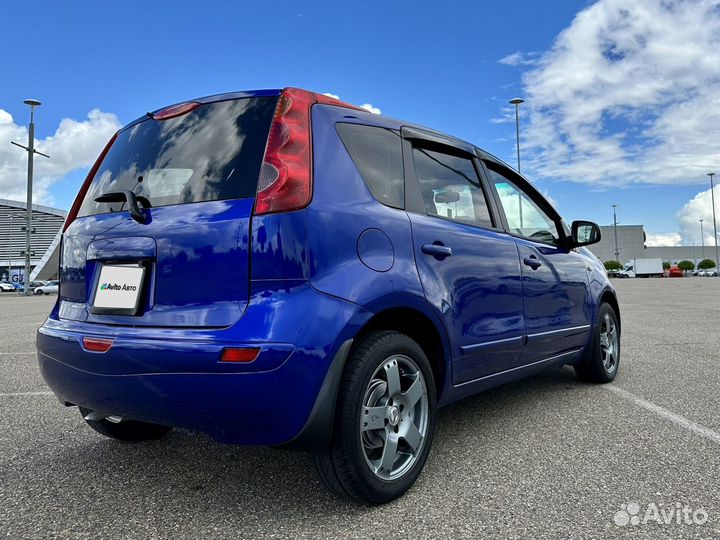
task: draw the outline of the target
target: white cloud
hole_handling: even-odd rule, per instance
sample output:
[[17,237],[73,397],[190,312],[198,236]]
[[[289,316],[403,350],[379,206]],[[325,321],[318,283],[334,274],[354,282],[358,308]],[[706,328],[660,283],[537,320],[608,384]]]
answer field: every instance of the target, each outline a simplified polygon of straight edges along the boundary
[[544,198],[551,204],[554,209],[558,210],[559,206],[557,200],[552,197],[547,189],[541,189],[540,191]]
[[536,64],[541,53],[534,51],[527,52],[519,51],[514,52],[498,60],[499,63],[511,66],[530,66]]
[[376,107],[369,103],[365,103],[359,106],[364,109],[365,109],[374,114],[381,114],[381,111],[382,112],[380,108]]
[[646,246],[679,246],[682,242],[682,238],[680,234],[676,233],[647,233]]
[[[699,193],[692,199],[684,205],[682,209],[678,212],[678,216],[681,234],[687,244],[693,243],[697,245],[701,245],[700,224],[699,220],[703,218],[703,239],[706,246],[714,246],[713,231],[713,218],[711,196],[711,190],[708,189]],[[720,186],[716,185],[714,189],[716,208],[717,213],[720,203]],[[720,219],[720,213],[716,216]]]
[[324,93],[323,95],[336,99],[340,99],[338,95],[331,93]]
[[515,122],[515,110],[514,106],[506,106],[501,108],[500,112],[500,116],[496,117],[490,118],[490,122],[494,124],[513,123]]
[[[88,114],[87,120],[79,121],[67,118],[62,119],[54,134],[44,139],[35,139],[35,149],[49,155],[50,159],[40,156],[35,157],[33,196],[34,202],[52,204],[52,199],[48,192],[49,187],[56,181],[72,171],[90,166],[94,161],[112,135],[121,126],[116,115],[95,109]],[[27,152],[9,143],[13,141],[26,145],[28,136],[27,127],[16,124],[10,114],[0,108],[0,197],[18,200],[24,200],[26,196]]]
[[[520,112],[528,118],[521,129],[527,170],[531,176],[615,186],[632,183],[696,183],[703,180],[705,173],[720,164],[720,146],[712,129],[720,123],[720,7],[715,0],[672,0],[641,2],[626,0],[600,0],[577,14],[570,26],[558,35],[554,44],[523,77],[525,103]],[[528,65],[522,53],[514,53],[501,60],[508,65]],[[500,121],[506,121],[508,111],[503,111]]]

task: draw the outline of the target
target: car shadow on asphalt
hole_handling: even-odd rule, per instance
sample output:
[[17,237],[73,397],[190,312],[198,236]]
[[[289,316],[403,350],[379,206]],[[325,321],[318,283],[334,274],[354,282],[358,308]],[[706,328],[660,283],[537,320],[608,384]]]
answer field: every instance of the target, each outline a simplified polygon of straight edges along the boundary
[[[53,468],[53,478],[61,478],[63,492],[75,493],[91,505],[109,504],[128,509],[154,501],[152,505],[180,512],[188,518],[193,516],[203,522],[232,515],[238,526],[257,527],[258,523],[268,520],[275,521],[285,514],[321,525],[332,515],[349,517],[368,512],[373,509],[341,501],[326,491],[314,475],[308,453],[276,448],[230,446],[217,443],[205,435],[184,430],[176,430],[162,440],[143,443],[126,443],[104,439],[83,426],[73,432],[73,440],[60,445],[44,464]],[[432,468],[444,468],[443,455],[446,448],[484,434],[489,437],[505,423],[537,409],[539,403],[555,400],[561,395],[578,392],[588,386],[578,382],[569,368],[554,368],[522,381],[508,384],[471,397],[439,411],[437,430],[429,468],[409,495],[424,488],[423,478],[433,473]]]

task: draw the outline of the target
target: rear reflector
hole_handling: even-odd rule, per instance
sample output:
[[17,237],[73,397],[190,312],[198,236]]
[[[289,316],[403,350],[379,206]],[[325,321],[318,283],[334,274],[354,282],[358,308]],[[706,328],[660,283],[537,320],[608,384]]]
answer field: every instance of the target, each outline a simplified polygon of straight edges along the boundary
[[151,115],[154,120],[165,120],[183,115],[197,108],[201,104],[196,102],[188,102],[170,106],[162,109]]
[[261,348],[225,348],[222,353],[220,360],[224,362],[231,362],[248,363],[254,361],[259,354]]
[[106,352],[110,349],[112,345],[114,340],[112,339],[95,338],[83,337],[82,342],[84,348],[89,351],[102,353]]

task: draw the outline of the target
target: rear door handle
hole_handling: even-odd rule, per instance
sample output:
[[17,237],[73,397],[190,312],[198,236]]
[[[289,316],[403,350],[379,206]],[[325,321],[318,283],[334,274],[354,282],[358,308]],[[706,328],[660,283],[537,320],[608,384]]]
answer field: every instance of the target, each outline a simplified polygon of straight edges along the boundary
[[528,266],[535,270],[541,266],[543,264],[533,255],[530,256],[525,258],[524,257],[523,263]]
[[437,258],[442,259],[452,255],[452,249],[449,247],[439,243],[437,244],[426,244],[422,245],[422,252],[426,254],[431,255]]

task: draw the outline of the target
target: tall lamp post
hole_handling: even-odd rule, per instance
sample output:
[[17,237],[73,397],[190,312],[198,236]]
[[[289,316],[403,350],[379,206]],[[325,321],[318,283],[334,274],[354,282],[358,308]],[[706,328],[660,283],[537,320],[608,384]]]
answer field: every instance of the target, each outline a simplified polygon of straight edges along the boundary
[[40,101],[32,99],[28,99],[23,102],[30,107],[30,120],[28,134],[28,145],[27,147],[15,142],[11,141],[12,144],[22,148],[28,152],[27,193],[27,212],[25,232],[26,232],[25,251],[25,276],[24,295],[30,295],[30,270],[32,221],[32,194],[33,176],[34,154],[38,154],[48,158],[50,157],[34,149],[34,133],[35,129],[34,120],[34,108],[41,105]]
[[714,239],[715,243],[715,264],[717,269],[720,264],[718,253],[718,245],[717,230],[715,210],[714,191],[714,185],[713,178],[716,173],[708,173],[709,178],[710,176],[712,206],[713,216]]
[[[516,139],[517,168],[519,174],[521,170],[520,159],[519,132],[519,105],[525,102],[523,99],[518,97],[510,100],[509,103],[515,106]],[[518,192],[519,214],[520,228],[523,228],[522,199],[520,192]]]
[[517,164],[517,171],[520,172],[521,171],[520,160],[519,131],[519,105],[525,102],[522,98],[514,98],[509,101],[509,103],[515,106],[516,135],[516,142]]
[[613,204],[613,218],[614,234],[615,252],[614,250],[615,256],[615,261],[619,262],[619,251],[618,247],[617,226],[617,221],[616,210],[617,204]]
[[701,244],[702,256],[701,260],[705,260],[704,241],[703,223],[704,219],[699,219],[701,232]]

